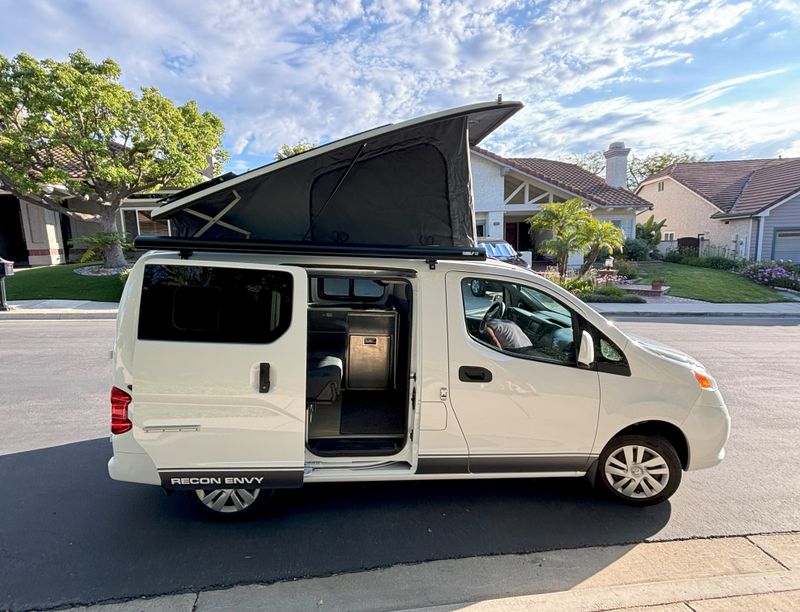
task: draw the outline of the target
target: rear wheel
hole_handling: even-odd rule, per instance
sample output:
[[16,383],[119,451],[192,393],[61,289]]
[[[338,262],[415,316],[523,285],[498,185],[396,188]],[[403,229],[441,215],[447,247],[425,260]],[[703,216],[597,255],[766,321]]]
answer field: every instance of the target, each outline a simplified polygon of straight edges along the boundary
[[635,505],[652,505],[665,501],[676,491],[680,483],[682,474],[681,464],[676,451],[669,441],[660,436],[630,435],[620,435],[611,440],[601,454],[598,461],[596,483],[600,487],[615,497]]
[[215,489],[211,490],[195,489],[196,497],[204,509],[216,515],[235,516],[240,516],[251,512],[261,499],[270,497],[271,491],[259,489]]

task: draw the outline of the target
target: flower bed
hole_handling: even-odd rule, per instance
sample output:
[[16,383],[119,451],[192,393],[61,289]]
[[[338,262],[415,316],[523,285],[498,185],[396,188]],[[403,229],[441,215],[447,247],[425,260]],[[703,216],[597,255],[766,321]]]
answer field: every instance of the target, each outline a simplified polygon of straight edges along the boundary
[[790,262],[780,262],[756,262],[747,265],[739,271],[741,275],[759,284],[771,287],[790,289],[800,291],[800,265],[794,264]]

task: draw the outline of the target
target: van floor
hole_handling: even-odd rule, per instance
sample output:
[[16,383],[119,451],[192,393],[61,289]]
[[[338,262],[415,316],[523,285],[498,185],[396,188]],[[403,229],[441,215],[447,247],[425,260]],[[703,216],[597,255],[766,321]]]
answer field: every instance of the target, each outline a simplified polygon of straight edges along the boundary
[[308,438],[333,438],[365,436],[404,436],[406,416],[404,393],[397,391],[363,391],[345,390],[336,404],[316,404],[310,416]]

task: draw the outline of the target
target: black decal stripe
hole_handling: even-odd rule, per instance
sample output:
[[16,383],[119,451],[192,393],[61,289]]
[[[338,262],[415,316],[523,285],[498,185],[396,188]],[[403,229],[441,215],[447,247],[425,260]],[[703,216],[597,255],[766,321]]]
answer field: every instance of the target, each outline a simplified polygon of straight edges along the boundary
[[585,455],[543,456],[518,455],[496,456],[474,456],[469,457],[469,472],[474,473],[505,473],[528,472],[557,472],[580,471],[585,470],[589,457]]
[[468,460],[467,456],[419,456],[418,460],[416,474],[459,474],[468,473]]
[[[209,489],[220,488],[294,488],[302,486],[304,473],[302,469],[292,468],[278,468],[269,470],[245,469],[219,470],[207,469],[169,470],[159,471],[162,487],[166,489],[179,490]],[[229,477],[248,478],[262,478],[261,482],[254,482],[250,484],[226,484],[224,479]],[[207,479],[214,483],[215,479],[219,479],[219,484],[201,484],[181,483],[172,479]]]

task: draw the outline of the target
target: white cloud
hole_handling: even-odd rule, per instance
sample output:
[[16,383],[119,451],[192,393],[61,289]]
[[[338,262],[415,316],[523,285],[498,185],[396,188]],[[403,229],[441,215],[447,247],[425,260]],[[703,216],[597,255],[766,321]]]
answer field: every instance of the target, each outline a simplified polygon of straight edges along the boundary
[[781,157],[787,158],[792,157],[800,157],[800,139],[789,144],[788,146],[781,148],[777,151],[777,155]]
[[[733,33],[744,18],[762,4],[735,0],[621,0],[611,3],[588,0],[555,0],[547,4],[517,0],[295,0],[218,0],[188,4],[177,0],[143,0],[133,3],[88,2],[68,5],[53,1],[21,4],[12,0],[0,0],[0,11],[5,23],[0,52],[9,55],[26,49],[36,55],[61,57],[80,46],[96,58],[111,56],[121,63],[127,86],[155,85],[178,102],[193,98],[222,117],[227,127],[226,144],[234,155],[271,157],[281,143],[306,139],[319,143],[381,124],[454,105],[492,99],[501,91],[506,99],[521,99],[529,106],[491,141],[500,150],[555,154],[620,137],[636,140],[641,147],[665,148],[667,142],[740,150],[750,142],[764,141],[795,124],[777,99],[758,104],[727,102],[731,92],[778,73],[772,70],[711,84],[696,92],[678,92],[657,100],[631,99],[614,89],[626,84],[652,81],[652,71],[692,63],[696,52],[690,45]],[[774,4],[775,13],[790,14],[792,2],[781,0]],[[588,98],[580,104],[563,102],[570,94]]]

